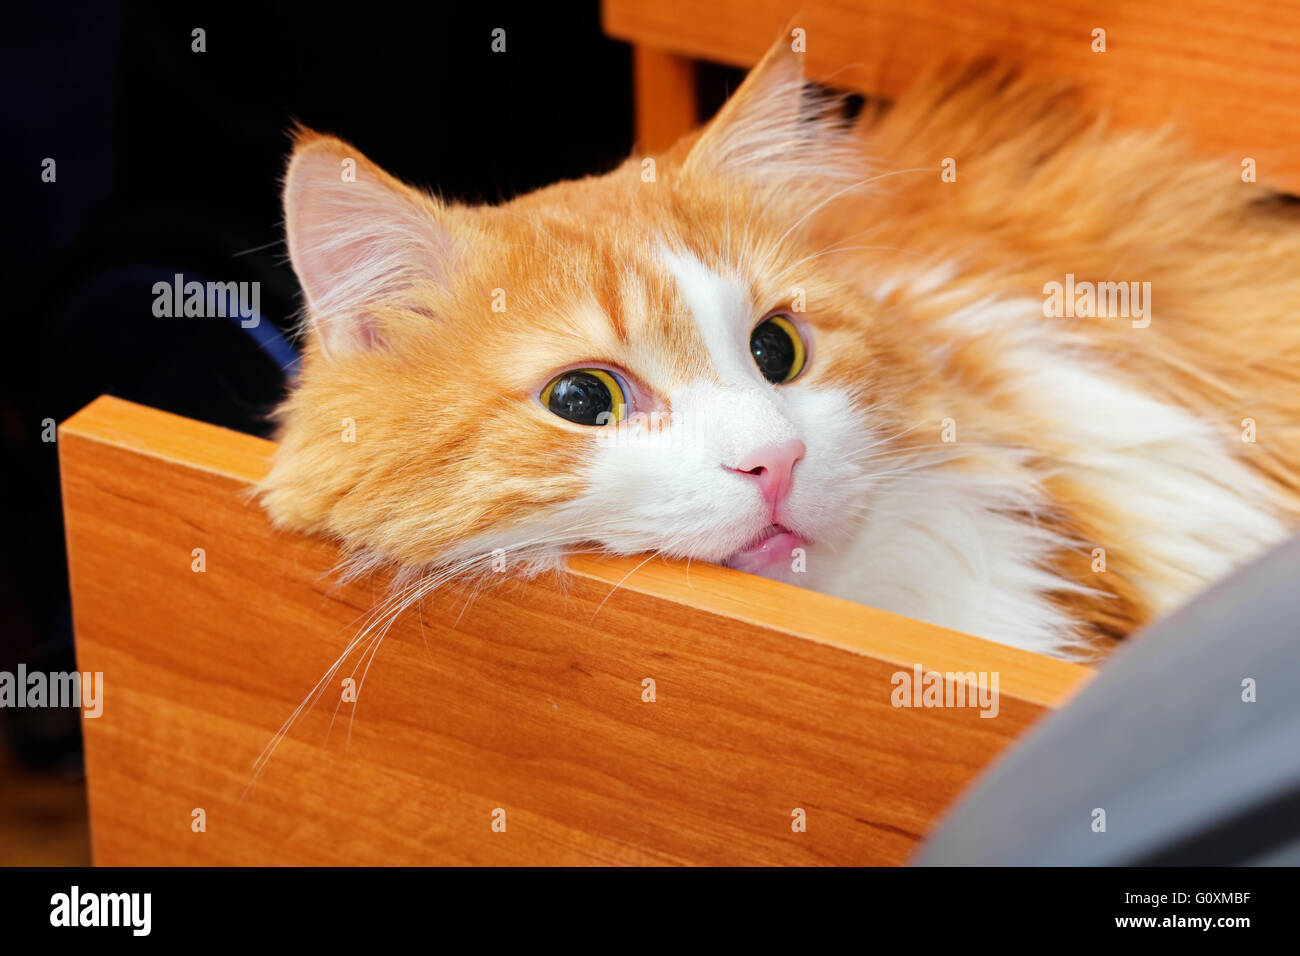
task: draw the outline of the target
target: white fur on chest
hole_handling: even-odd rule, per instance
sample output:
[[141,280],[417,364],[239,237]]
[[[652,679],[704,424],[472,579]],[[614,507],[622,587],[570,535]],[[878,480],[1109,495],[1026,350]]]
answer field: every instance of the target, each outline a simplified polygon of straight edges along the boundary
[[[1067,651],[1078,629],[1050,600],[1051,591],[1079,588],[1044,571],[1046,557],[1059,547],[1139,549],[1130,557],[1142,570],[1134,580],[1151,608],[1162,613],[1285,535],[1264,482],[1233,456],[1220,432],[1182,409],[1147,397],[1080,354],[1060,330],[1043,319],[1038,303],[985,301],[949,316],[944,329],[954,335],[998,336],[1006,341],[999,354],[1012,383],[1010,395],[1060,451],[1047,462],[1020,462],[1015,451],[983,448],[966,461],[975,473],[931,471],[894,484],[872,506],[871,516],[850,548],[838,554],[818,585],[831,593],[1020,647],[1047,653]],[[1068,479],[1117,515],[1126,530],[1122,541],[1066,542],[1031,520],[1049,503],[1038,482],[1048,470]]]

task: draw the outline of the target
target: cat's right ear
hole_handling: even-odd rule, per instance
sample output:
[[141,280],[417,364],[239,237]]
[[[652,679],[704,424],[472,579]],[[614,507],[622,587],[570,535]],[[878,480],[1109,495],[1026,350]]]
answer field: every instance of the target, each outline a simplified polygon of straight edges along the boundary
[[350,351],[373,348],[384,336],[372,310],[378,305],[394,302],[419,282],[444,282],[453,252],[453,241],[441,222],[441,207],[433,198],[398,181],[340,139],[303,130],[299,132],[284,184],[283,199],[289,255],[305,295],[310,324],[327,356],[337,357]]

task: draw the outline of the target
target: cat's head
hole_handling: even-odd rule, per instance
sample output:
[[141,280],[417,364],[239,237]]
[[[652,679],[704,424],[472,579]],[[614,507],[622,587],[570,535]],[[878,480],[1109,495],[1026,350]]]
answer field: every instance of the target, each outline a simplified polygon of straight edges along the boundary
[[663,552],[788,578],[796,548],[835,548],[859,521],[871,480],[865,466],[872,447],[899,429],[895,410],[909,389],[909,353],[901,331],[875,319],[876,302],[830,269],[818,215],[868,175],[842,116],[804,88],[797,55],[777,49],[764,60],[712,123],[651,163],[635,157],[609,175],[561,183],[494,208],[450,205],[398,182],[338,139],[304,133],[293,154],[284,194],[289,250],[305,294],[308,317],[306,352],[300,379],[281,411],[281,446],[262,495],[280,526],[333,535],[356,553],[414,568],[484,561],[499,549],[537,567],[585,544],[620,553]]

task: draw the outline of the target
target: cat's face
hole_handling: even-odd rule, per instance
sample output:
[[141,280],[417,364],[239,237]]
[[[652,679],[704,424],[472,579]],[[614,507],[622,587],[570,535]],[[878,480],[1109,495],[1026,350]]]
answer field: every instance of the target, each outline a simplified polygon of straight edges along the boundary
[[868,466],[906,422],[909,385],[918,376],[896,331],[872,313],[879,306],[817,262],[824,247],[807,227],[818,207],[845,184],[841,170],[794,163],[794,153],[834,149],[828,130],[807,122],[796,76],[785,61],[765,65],[704,134],[648,167],[636,159],[605,177],[560,184],[497,208],[448,207],[395,181],[339,140],[305,135],[296,149],[285,189],[289,244],[313,321],[301,380],[283,409],[282,445],[263,497],[273,517],[286,526],[333,534],[354,550],[414,567],[472,564],[500,556],[545,566],[563,551],[590,544],[619,553],[652,552],[718,562],[780,578],[817,567],[808,551],[841,543],[861,518],[874,480]]

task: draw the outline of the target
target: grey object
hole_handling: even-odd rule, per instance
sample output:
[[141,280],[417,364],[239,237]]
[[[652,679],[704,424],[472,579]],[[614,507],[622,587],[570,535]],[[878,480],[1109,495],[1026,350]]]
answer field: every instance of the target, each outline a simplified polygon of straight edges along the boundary
[[[983,776],[934,831],[912,862],[921,865],[1294,865],[1300,862],[1300,537],[1258,559],[1142,633],[1112,657],[1079,696],[1043,722]],[[1255,681],[1255,703],[1242,701],[1247,679]],[[1105,811],[1105,832],[1093,831],[1096,809]]]

